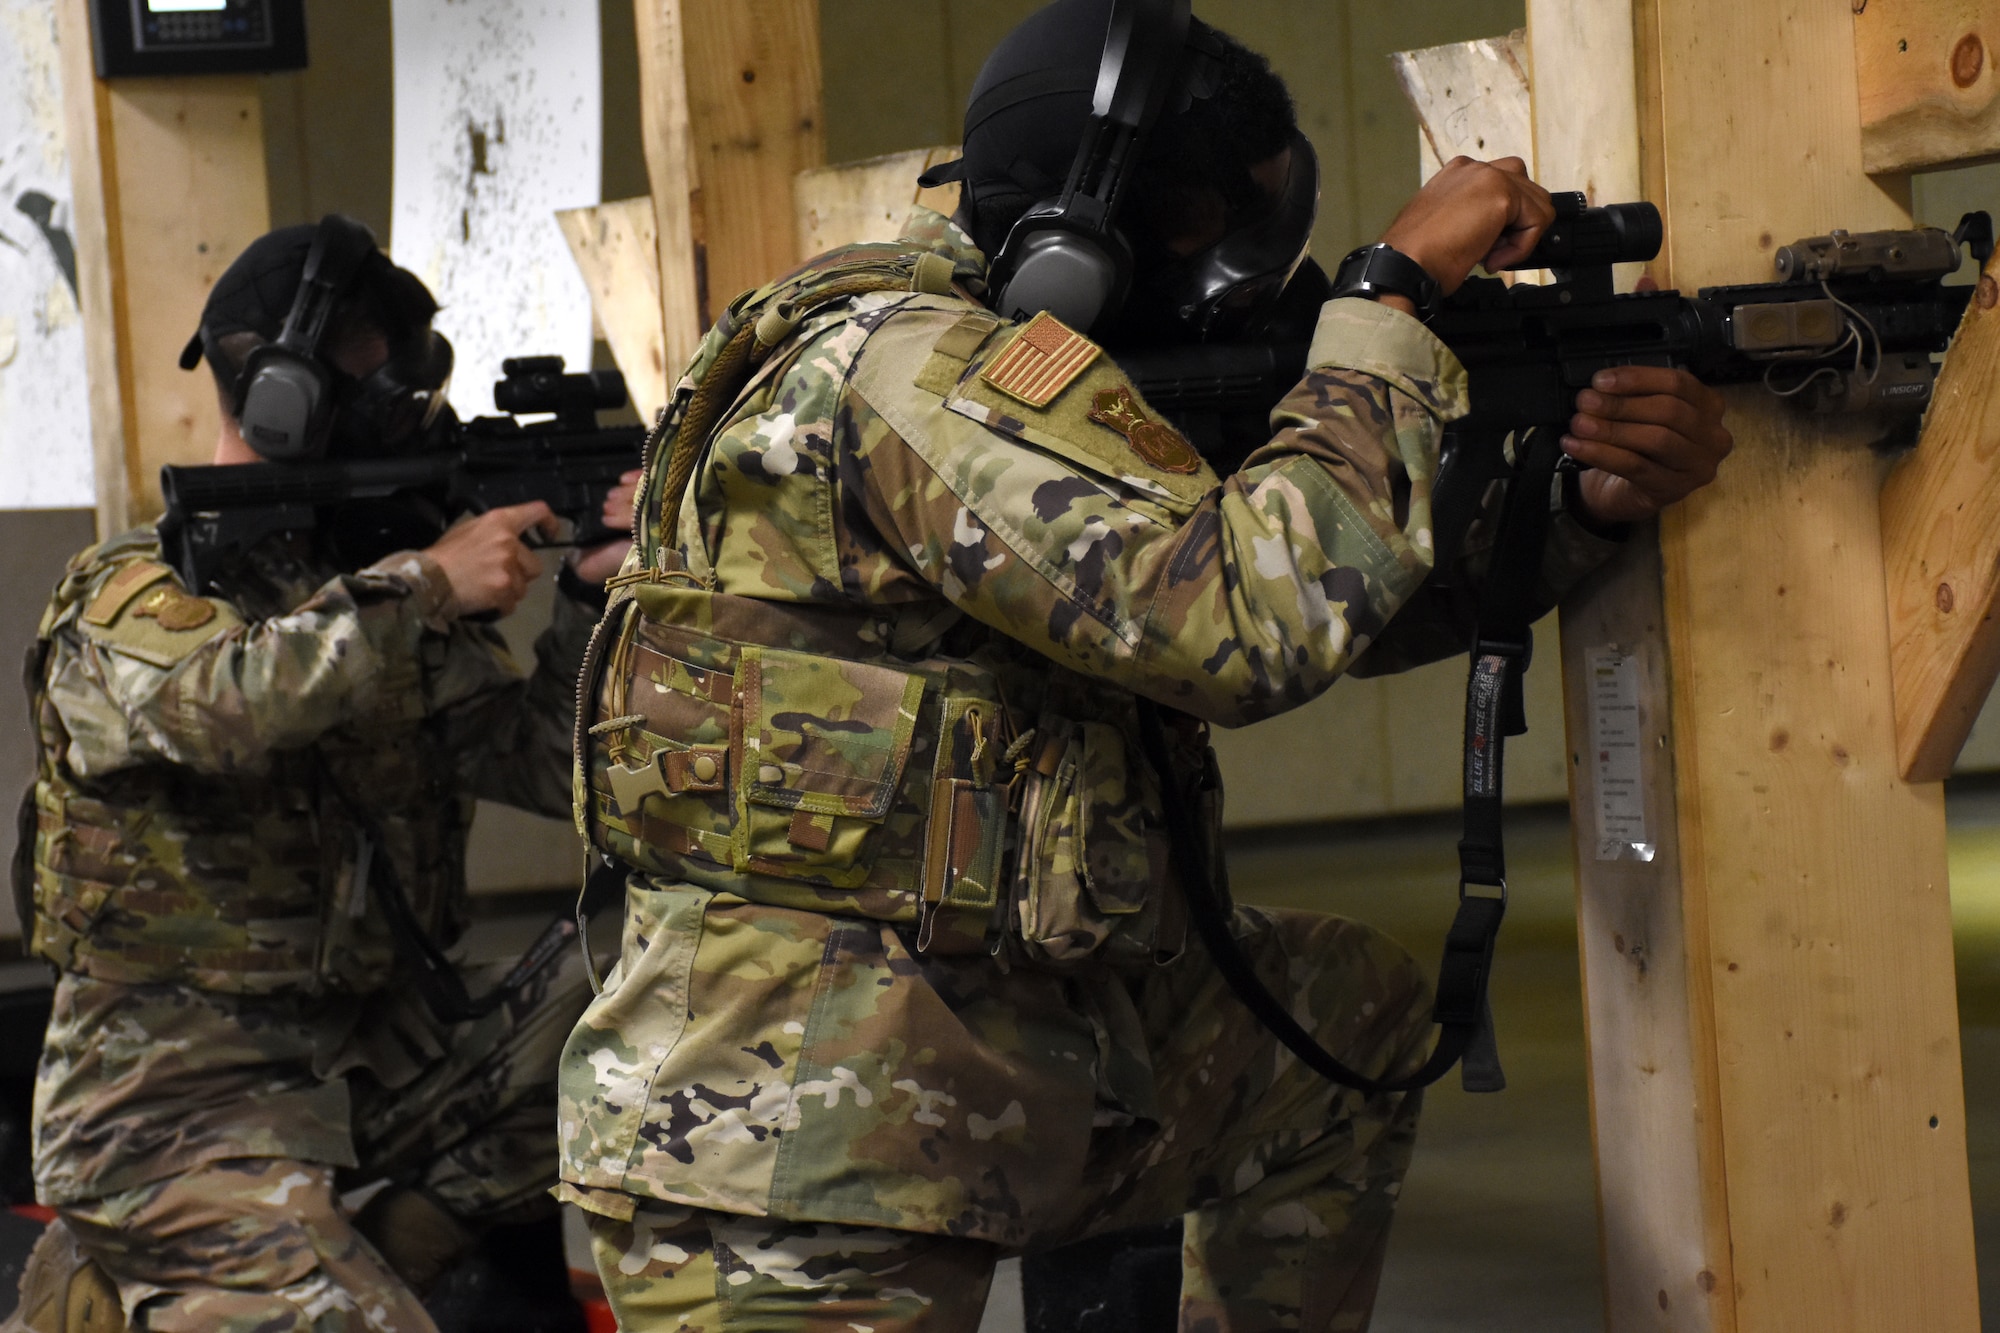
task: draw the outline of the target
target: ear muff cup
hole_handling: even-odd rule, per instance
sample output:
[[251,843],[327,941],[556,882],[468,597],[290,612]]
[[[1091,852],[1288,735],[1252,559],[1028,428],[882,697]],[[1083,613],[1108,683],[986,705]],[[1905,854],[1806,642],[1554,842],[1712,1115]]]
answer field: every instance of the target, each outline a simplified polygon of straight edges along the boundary
[[279,346],[267,344],[254,350],[243,371],[236,416],[245,441],[262,457],[278,463],[313,458],[323,454],[332,414],[332,378],[321,365]]
[[380,255],[372,234],[360,223],[335,213],[321,219],[306,259],[293,304],[277,340],[252,350],[236,383],[235,414],[245,440],[259,455],[272,461],[292,461],[322,457],[328,445],[335,409],[332,372],[320,359],[321,347],[339,302],[357,286],[368,263]]

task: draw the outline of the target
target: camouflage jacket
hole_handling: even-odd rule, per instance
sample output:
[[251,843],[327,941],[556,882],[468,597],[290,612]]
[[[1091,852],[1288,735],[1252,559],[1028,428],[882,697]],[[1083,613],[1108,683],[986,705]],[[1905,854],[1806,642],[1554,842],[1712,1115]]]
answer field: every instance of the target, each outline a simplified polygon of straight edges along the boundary
[[72,972],[124,983],[171,981],[252,994],[303,988],[374,989],[388,976],[394,948],[374,884],[388,857],[420,919],[449,939],[465,922],[463,856],[474,798],[487,797],[551,815],[565,810],[574,677],[588,633],[588,612],[559,598],[555,622],[537,646],[537,671],[524,680],[492,627],[437,619],[450,587],[427,557],[403,552],[356,574],[335,574],[283,538],[263,543],[228,572],[218,596],[192,597],[161,561],[157,535],[147,527],[94,546],[73,560],[46,611],[28,680],[38,743],[37,778],[25,816],[16,897],[31,898],[33,952]]
[[[993,1126],[1147,1114],[1146,1052],[1120,1046],[1136,1025],[1115,974],[1177,954],[1186,929],[1170,888],[1156,778],[1137,753],[1135,695],[1212,724],[1243,725],[1309,701],[1349,669],[1391,670],[1464,650],[1469,594],[1431,585],[1430,492],[1442,424],[1466,411],[1464,370],[1419,322],[1368,301],[1328,303],[1304,380],[1275,410],[1273,439],[1231,477],[1217,478],[1095,345],[1046,318],[1015,327],[978,304],[985,261],[945,219],[923,214],[900,247],[856,247],[738,301],[698,354],[689,384],[716,373],[733,327],[783,334],[707,439],[678,516],[675,559],[627,568],[585,682],[593,707],[579,784],[579,820],[601,845],[637,866],[621,966],[570,1040],[561,1081],[564,1169],[573,1199],[616,1213],[636,1196],[751,1213],[1020,1239],[1019,1201],[977,1198],[1004,1151]],[[1548,602],[1612,549],[1568,518],[1555,523],[1541,590]],[[816,307],[795,289],[870,262],[910,273],[908,283]],[[836,962],[830,940],[883,921],[887,960]],[[1189,771],[1201,771],[1206,740],[1195,723],[1178,737]],[[921,257],[948,259],[955,286],[925,281]],[[952,994],[916,994],[916,960]],[[1475,587],[1486,524],[1465,543]],[[1005,1136],[1031,1162],[1035,1130]],[[663,505],[657,457],[644,503]],[[1015,1088],[1013,1107],[969,1092]]]

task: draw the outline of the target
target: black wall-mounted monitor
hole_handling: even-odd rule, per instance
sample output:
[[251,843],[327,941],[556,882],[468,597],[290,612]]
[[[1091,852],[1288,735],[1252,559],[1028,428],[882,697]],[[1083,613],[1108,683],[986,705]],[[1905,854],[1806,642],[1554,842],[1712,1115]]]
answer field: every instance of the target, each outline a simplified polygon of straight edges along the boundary
[[89,0],[98,77],[272,72],[305,68],[307,56],[303,0]]

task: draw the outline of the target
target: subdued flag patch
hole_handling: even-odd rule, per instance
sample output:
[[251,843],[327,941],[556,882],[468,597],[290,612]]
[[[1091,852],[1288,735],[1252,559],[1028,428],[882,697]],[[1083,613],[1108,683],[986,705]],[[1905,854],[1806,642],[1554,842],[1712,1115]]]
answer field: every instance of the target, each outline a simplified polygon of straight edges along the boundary
[[1044,311],[1034,317],[981,372],[980,378],[990,386],[1035,408],[1044,408],[1100,356],[1100,347]]

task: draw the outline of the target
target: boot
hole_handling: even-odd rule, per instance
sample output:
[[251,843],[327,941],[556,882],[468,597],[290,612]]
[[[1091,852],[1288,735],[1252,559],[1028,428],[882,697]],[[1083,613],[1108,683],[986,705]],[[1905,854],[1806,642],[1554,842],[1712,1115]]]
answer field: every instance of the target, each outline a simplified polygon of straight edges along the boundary
[[25,1264],[20,1281],[18,1309],[0,1326],[0,1333],[126,1333],[127,1326],[117,1290],[101,1268],[84,1254],[67,1225],[59,1219],[47,1226]]
[[418,1296],[424,1295],[443,1274],[473,1249],[478,1236],[428,1194],[418,1188],[390,1186],[375,1194],[354,1218],[354,1227]]

